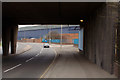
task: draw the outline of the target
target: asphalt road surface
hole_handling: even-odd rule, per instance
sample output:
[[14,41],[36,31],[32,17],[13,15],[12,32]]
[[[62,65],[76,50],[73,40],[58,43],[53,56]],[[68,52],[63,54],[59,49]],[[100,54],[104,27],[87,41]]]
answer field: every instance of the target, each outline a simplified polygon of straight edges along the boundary
[[40,78],[48,67],[52,62],[54,60],[55,56],[56,55],[54,50],[50,48],[43,48],[43,45],[41,44],[28,44],[32,46],[32,49],[22,54],[21,54],[14,56],[7,57],[3,58],[3,63],[2,67],[3,69],[2,68],[3,72],[2,70],[3,74],[3,78]]
[[[84,78],[90,78],[93,80],[97,80],[92,78],[107,78],[109,78],[104,80],[115,80],[116,76],[110,74],[99,67],[95,64],[94,64],[87,59],[81,54],[78,52],[78,48],[77,47],[73,47],[73,45],[65,45],[61,47],[60,45],[56,45],[54,44],[49,48],[43,48],[43,44],[33,43],[26,43],[27,45],[31,45],[32,47],[29,51],[25,52],[22,54],[17,55],[8,57],[3,57],[3,67],[2,65],[3,78],[8,78],[8,80],[39,80],[43,78],[53,80],[57,80],[55,79],[61,78],[61,80],[63,80],[63,78],[69,78],[69,80],[73,80],[72,78],[78,78],[74,80],[80,80],[79,78],[82,78],[81,80],[88,80],[86,79]],[[112,78],[114,79],[109,79]],[[26,78],[28,79],[25,79]],[[33,79],[30,79],[31,78]]]

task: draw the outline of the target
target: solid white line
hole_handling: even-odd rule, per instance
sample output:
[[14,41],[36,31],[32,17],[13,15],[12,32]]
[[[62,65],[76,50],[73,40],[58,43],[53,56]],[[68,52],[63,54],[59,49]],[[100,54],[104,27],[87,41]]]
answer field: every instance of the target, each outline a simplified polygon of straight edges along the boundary
[[22,65],[23,64],[19,64],[11,68],[4,71],[4,73],[5,73],[18,67]]

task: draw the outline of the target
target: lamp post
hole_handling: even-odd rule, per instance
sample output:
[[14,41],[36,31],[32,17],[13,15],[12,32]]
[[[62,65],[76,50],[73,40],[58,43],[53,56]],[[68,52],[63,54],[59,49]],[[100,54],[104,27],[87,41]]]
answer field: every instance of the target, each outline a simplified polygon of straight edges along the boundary
[[61,25],[61,49],[62,47],[62,23]]

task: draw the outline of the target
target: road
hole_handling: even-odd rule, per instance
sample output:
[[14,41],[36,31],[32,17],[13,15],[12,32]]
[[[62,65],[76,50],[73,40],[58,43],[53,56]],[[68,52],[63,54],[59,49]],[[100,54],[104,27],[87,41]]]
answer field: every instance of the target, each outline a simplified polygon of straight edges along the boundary
[[[31,80],[38,80],[42,78],[78,78],[113,78],[113,80],[115,80],[116,76],[110,74],[99,67],[95,64],[94,64],[87,59],[80,53],[78,52],[78,48],[74,47],[71,45],[64,45],[61,49],[60,45],[51,45],[51,47],[49,48],[43,48],[43,44],[33,43],[27,43],[27,45],[31,45],[32,47],[29,51],[25,52],[22,54],[21,54],[14,56],[7,57],[3,58],[3,67],[2,65],[3,71],[3,78],[8,78],[8,80],[16,80],[16,78],[19,80],[18,78],[32,78]],[[22,80],[24,79],[20,79]]]
[[32,49],[22,54],[21,54],[14,56],[7,57],[3,58],[3,66],[2,64],[3,70],[2,68],[3,72],[3,78],[40,78],[44,72],[46,70],[53,60],[56,54],[55,53],[53,49],[49,48],[43,48],[42,44],[28,44],[32,46]]

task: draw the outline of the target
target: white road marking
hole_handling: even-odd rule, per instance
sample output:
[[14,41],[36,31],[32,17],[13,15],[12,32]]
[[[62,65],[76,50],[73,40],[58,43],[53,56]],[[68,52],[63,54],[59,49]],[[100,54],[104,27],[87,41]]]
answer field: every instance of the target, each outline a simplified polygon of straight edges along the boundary
[[28,62],[30,61],[35,58],[33,57],[25,61]]
[[40,52],[41,53],[43,49],[43,47]]
[[[33,59],[35,58],[33,57],[29,59],[24,62],[28,62],[32,60]],[[40,52],[40,53],[35,56],[36,57],[40,55],[43,49],[43,47]]]
[[36,57],[40,55],[42,53],[43,47],[40,52],[40,53],[37,54]]
[[4,73],[5,73],[18,67],[22,65],[23,64],[19,64],[11,68],[4,71]]
[[[5,73],[18,67],[22,65],[23,64],[19,64],[11,68],[4,71],[4,73]],[[28,62],[32,60],[33,59],[35,58],[33,57],[29,59],[24,62]],[[41,53],[43,49],[44,48],[42,48],[39,54],[36,55],[36,58],[40,53],[41,55]]]
[[36,57],[40,55],[38,54],[37,54]]

